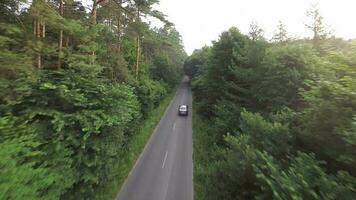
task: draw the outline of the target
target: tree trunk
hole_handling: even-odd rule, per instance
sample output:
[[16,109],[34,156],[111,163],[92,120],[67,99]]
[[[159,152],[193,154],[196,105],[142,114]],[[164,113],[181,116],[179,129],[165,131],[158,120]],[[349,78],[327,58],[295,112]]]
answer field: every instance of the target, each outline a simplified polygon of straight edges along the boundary
[[118,43],[117,47],[118,45],[118,51],[120,55],[121,47],[121,17],[119,14],[117,21],[117,31]]
[[91,22],[92,24],[96,24],[97,20],[97,8],[98,2],[97,0],[93,0],[93,5],[91,15]]
[[117,30],[118,42],[119,40],[118,45],[118,52],[120,55],[121,47],[121,25],[122,27],[121,21],[121,17],[122,13],[121,8],[122,10],[121,6],[122,8],[122,0],[119,0],[118,2],[119,6],[118,10],[119,14],[118,12],[117,23]]
[[37,18],[35,17],[33,17],[33,33],[36,37],[37,35]]
[[69,47],[69,42],[70,44],[69,40],[70,40],[69,36],[66,36],[65,39],[65,45],[63,46],[68,47]]
[[[140,33],[138,32],[136,44],[136,60],[135,75],[136,81],[138,78],[139,71],[139,67],[140,51]],[[140,18],[140,11],[138,6],[137,11],[137,23],[139,22]]]
[[[41,27],[39,19],[39,11],[35,11],[34,22],[34,26],[33,28],[34,34],[38,40],[41,36]],[[41,67],[41,54],[38,52],[36,55],[36,60],[35,58],[36,62],[35,60],[36,64],[36,67],[39,69],[41,69],[42,65]]]
[[[57,68],[60,69],[62,64],[61,60],[61,56],[63,45],[63,30],[60,30],[59,35],[59,43],[58,50],[59,48],[58,59],[58,64]],[[64,10],[64,1],[62,0],[60,0],[59,9],[59,13],[63,18]]]
[[[93,5],[91,15],[91,21],[92,25],[95,25],[97,22],[97,7],[100,0],[93,0]],[[92,54],[93,57],[93,61],[95,57],[95,51],[94,51],[90,53]],[[92,64],[94,64],[93,62]]]
[[137,81],[138,78],[139,71],[139,67],[140,51],[140,39],[138,35],[137,37],[137,41],[136,46],[137,44],[136,55],[136,60],[135,75]]
[[44,38],[45,38],[46,34],[46,26],[44,21],[43,20],[41,25],[42,29],[42,32],[41,37]]

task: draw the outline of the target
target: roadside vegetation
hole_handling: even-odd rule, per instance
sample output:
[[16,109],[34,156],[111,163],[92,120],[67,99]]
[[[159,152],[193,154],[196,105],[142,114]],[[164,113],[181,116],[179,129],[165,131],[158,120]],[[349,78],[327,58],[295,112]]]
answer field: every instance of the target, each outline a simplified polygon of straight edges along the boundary
[[322,22],[322,18],[316,8],[307,13],[313,19],[307,27],[312,31],[313,37],[309,39],[291,39],[281,22],[272,41],[267,41],[263,36],[263,30],[253,23],[250,32],[247,36],[234,27],[221,34],[219,39],[210,46],[195,51],[185,62],[185,72],[191,75],[195,106],[195,114],[193,118],[195,199],[213,200],[252,199],[338,199],[351,200],[356,196],[356,58],[356,41],[339,39],[328,34]]
[[193,176],[194,182],[194,200],[203,200],[204,193],[206,185],[204,183],[201,179],[200,175],[203,170],[209,165],[209,163],[212,159],[214,152],[218,149],[214,142],[213,138],[208,133],[207,129],[209,125],[206,120],[202,119],[202,116],[195,111],[195,106],[193,106],[192,121],[193,119],[193,152],[194,174],[193,172],[194,178]]
[[145,146],[158,123],[165,112],[175,93],[173,92],[164,98],[158,107],[151,111],[147,118],[142,123],[139,127],[137,133],[133,135],[131,139],[127,145],[127,151],[123,152],[116,164],[113,171],[110,175],[109,180],[107,183],[107,186],[103,187],[96,195],[96,199],[100,199],[104,200],[109,199],[115,199],[116,195],[117,195],[119,190],[128,176],[130,172],[133,168],[138,158]]
[[[0,2],[0,167],[0,199],[110,199],[114,197],[128,173],[169,101],[176,85],[182,79],[182,68],[186,55],[182,46],[180,36],[173,25],[165,19],[163,14],[152,9],[155,0],[111,1],[93,0],[92,7],[87,8],[82,5],[82,1],[64,0],[43,1],[7,0]],[[162,28],[151,28],[146,20],[148,16],[159,19],[163,24]]]

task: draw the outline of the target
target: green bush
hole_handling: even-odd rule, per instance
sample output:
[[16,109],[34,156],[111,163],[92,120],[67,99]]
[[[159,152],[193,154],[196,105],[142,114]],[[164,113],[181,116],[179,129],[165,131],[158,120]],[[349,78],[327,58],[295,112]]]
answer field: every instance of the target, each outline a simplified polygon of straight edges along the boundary
[[292,139],[287,127],[279,122],[269,122],[263,119],[260,115],[246,112],[241,113],[241,126],[242,132],[235,136],[231,135],[225,136],[226,147],[214,152],[210,159],[215,158],[212,163],[206,162],[202,169],[198,170],[197,181],[204,184],[202,196],[202,199],[289,199],[351,199],[355,194],[355,189],[356,179],[347,172],[343,171],[339,171],[335,175],[326,173],[324,167],[324,162],[319,161],[312,155],[300,152],[292,152],[292,146],[289,144]]
[[144,117],[147,117],[148,113],[156,107],[160,101],[164,98],[167,93],[167,91],[163,84],[160,83],[160,82],[148,79],[143,79],[141,84],[137,87],[136,92],[139,100],[142,106],[142,112]]
[[[21,101],[10,101],[17,106],[10,111],[15,117],[3,118],[6,122],[2,123],[1,129],[7,129],[2,133],[10,136],[2,139],[1,144],[7,148],[9,154],[5,153],[4,157],[17,157],[11,164],[14,168],[5,167],[5,169],[12,169],[21,173],[30,174],[34,172],[31,177],[19,176],[21,178],[29,178],[22,184],[38,183],[38,189],[25,190],[17,195],[32,195],[38,198],[55,199],[62,197],[74,199],[84,196],[88,198],[93,195],[94,189],[97,185],[103,183],[108,175],[109,169],[115,160],[117,154],[126,139],[126,134],[131,122],[138,117],[139,105],[132,88],[122,85],[113,85],[100,80],[87,79],[74,73],[60,71],[43,73],[41,78],[30,86],[31,90]],[[7,198],[16,198],[11,190],[18,187],[16,179],[11,179],[3,182],[10,186],[5,193]],[[24,130],[20,131],[11,130],[10,125],[15,126],[19,122]],[[1,177],[14,176],[11,173],[4,171]],[[16,124],[10,120],[16,119]]]

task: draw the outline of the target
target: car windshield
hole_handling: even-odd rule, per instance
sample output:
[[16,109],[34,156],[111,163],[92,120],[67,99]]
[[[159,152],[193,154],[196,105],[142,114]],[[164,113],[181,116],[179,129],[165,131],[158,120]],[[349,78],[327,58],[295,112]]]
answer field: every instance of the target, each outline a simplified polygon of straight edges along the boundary
[[181,105],[179,109],[183,111],[187,110],[187,106],[185,105]]

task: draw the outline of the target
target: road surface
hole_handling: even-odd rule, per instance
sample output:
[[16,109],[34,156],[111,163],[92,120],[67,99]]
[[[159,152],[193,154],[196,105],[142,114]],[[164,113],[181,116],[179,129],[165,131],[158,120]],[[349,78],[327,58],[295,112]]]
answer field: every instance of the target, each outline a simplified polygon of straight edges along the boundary
[[[117,197],[118,200],[193,200],[193,186],[192,182],[193,173],[192,150],[192,119],[191,115],[192,101],[192,96],[189,84],[187,78],[184,78],[180,85],[174,98],[168,107],[164,115],[155,130],[120,191]],[[187,104],[189,107],[189,115],[186,117],[179,117],[177,110],[180,104]]]

